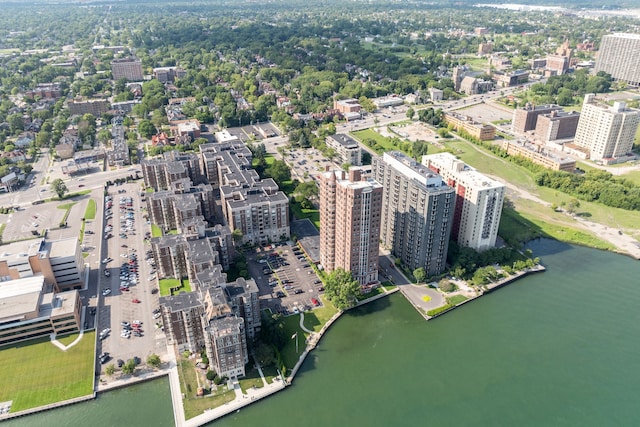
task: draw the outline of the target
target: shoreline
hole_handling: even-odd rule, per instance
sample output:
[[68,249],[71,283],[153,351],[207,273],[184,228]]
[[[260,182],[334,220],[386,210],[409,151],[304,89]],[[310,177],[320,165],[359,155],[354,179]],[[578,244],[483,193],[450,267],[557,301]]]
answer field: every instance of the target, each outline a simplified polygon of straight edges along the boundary
[[[274,382],[256,390],[247,390],[247,394],[240,400],[236,399],[223,405],[208,410],[199,415],[188,420],[184,419],[184,411],[181,412],[181,417],[179,417],[174,404],[174,416],[176,420],[176,426],[181,426],[196,427],[216,420],[239,410],[255,402],[259,401],[292,385],[295,376],[307,357],[317,346],[323,336],[330,328],[342,315],[345,311],[337,311],[323,326],[319,332],[312,332],[306,340],[304,349],[290,373],[284,380],[274,380]],[[398,292],[400,288],[395,288],[361,301],[347,310],[364,305]]]
[[[546,268],[540,264],[536,266],[513,274],[487,286],[485,290],[481,291],[478,295],[469,298],[459,303],[440,313],[430,316],[425,313],[421,313],[427,321],[432,320],[452,311],[459,307],[493,292],[519,279],[527,276],[531,274],[540,273],[546,271]],[[421,311],[421,310],[412,303],[417,310]]]

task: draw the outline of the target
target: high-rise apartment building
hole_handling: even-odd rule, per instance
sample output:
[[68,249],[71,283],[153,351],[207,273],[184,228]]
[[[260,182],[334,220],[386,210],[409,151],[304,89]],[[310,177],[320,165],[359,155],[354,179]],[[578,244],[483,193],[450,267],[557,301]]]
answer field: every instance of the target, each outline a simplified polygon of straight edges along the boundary
[[543,114],[548,114],[554,111],[563,111],[563,108],[557,105],[550,104],[546,105],[538,105],[538,106],[528,103],[522,108],[518,108],[514,110],[512,121],[512,130],[517,133],[521,134],[535,129],[537,124],[538,117]]
[[321,263],[326,271],[330,272],[338,268],[350,271],[355,279],[362,285],[378,281],[378,263],[382,198],[383,190],[380,184],[371,179],[363,180],[359,169],[351,167],[348,178],[344,171],[333,171],[322,174],[320,180],[320,255]]
[[451,236],[459,245],[472,248],[478,251],[489,249],[495,246],[505,193],[505,185],[487,177],[449,153],[444,152],[436,154],[423,156],[422,163],[443,178],[447,184],[455,189],[456,199]]
[[380,237],[383,245],[390,249],[394,255],[400,259],[405,267],[411,270],[422,267],[428,276],[437,275],[444,271],[455,206],[455,196],[454,189],[448,186],[441,177],[426,167],[400,152],[387,152],[381,157],[373,158],[373,176],[383,187],[383,196]]
[[143,79],[142,65],[140,60],[136,58],[130,57],[129,58],[115,59],[112,62],[112,76],[113,80],[118,80],[123,78],[129,81],[142,81]]
[[603,36],[600,48],[595,65],[595,72],[603,71],[609,73],[614,79],[623,81],[632,86],[640,86],[640,34],[622,33],[617,33]]
[[613,159],[623,157],[631,152],[637,129],[640,122],[640,111],[627,108],[624,102],[615,102],[613,106],[597,103],[594,94],[586,94],[576,132],[574,143],[579,146],[588,149],[592,160],[607,159]]

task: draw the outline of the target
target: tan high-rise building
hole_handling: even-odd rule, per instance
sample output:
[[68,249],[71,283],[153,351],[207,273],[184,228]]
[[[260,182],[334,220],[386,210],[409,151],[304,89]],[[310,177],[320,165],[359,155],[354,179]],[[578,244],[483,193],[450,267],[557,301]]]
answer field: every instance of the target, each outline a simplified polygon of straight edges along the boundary
[[320,261],[325,270],[330,272],[338,268],[350,271],[355,279],[362,285],[378,281],[378,265],[382,195],[382,186],[374,180],[363,180],[359,169],[351,167],[348,177],[344,171],[327,172],[321,175],[320,185]]
[[640,122],[640,111],[627,108],[624,102],[615,102],[613,106],[597,103],[594,94],[586,94],[576,132],[574,143],[579,146],[588,149],[592,160],[607,159],[613,159],[623,157],[631,152],[637,129]]
[[505,185],[487,177],[449,153],[441,153],[423,156],[422,164],[441,176],[448,185],[456,190],[456,199],[451,236],[459,245],[472,248],[478,251],[489,249],[495,246],[505,193]]
[[632,86],[640,86],[640,34],[622,33],[617,33],[603,36],[599,52],[596,61],[594,71],[597,72],[604,71],[610,74],[614,79],[623,81]]
[[118,80],[123,78],[129,81],[142,81],[143,79],[142,65],[140,60],[136,58],[131,57],[129,58],[114,59],[111,64],[112,68],[112,76],[113,80]]

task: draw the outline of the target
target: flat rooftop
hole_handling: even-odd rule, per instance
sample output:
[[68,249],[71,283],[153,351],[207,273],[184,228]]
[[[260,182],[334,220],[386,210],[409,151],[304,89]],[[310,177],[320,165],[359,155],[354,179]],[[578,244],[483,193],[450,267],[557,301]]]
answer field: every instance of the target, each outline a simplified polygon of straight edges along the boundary
[[0,324],[11,321],[15,321],[24,319],[26,314],[38,311],[41,294],[44,288],[44,276],[35,276],[10,281],[0,282]]

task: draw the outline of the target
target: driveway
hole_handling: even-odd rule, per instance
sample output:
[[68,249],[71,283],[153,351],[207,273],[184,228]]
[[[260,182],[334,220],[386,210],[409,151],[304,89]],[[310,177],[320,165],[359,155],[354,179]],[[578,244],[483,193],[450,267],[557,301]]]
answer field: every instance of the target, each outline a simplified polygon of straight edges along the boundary
[[405,285],[401,285],[401,289],[406,298],[408,298],[413,304],[426,312],[433,309],[440,307],[446,303],[445,299],[437,290],[430,288],[426,285],[419,285],[407,284]]

